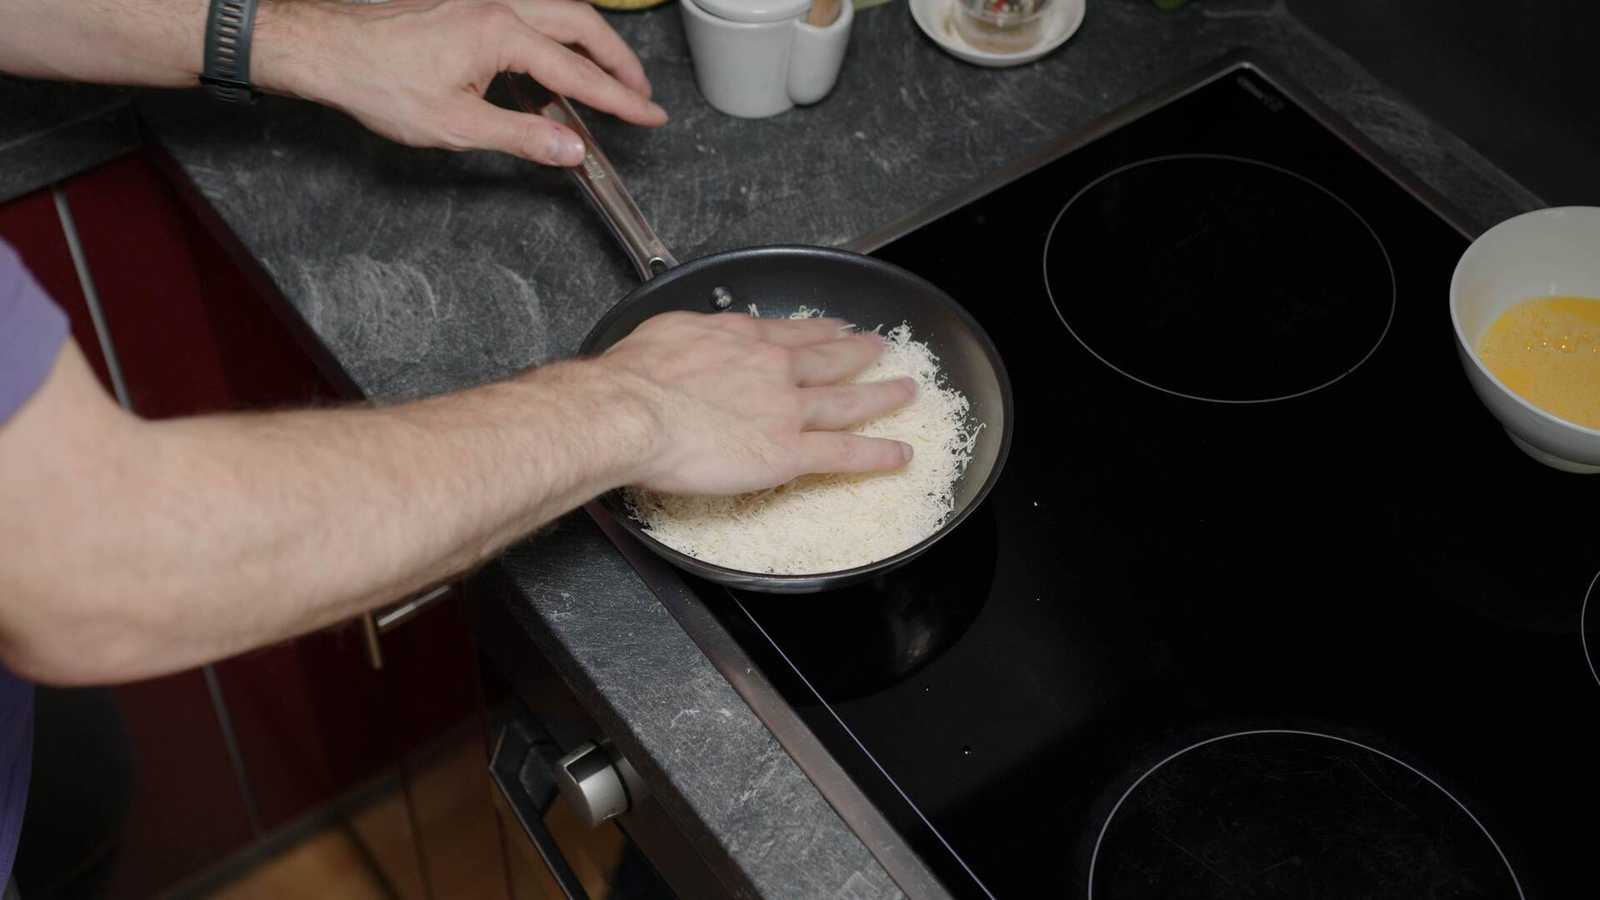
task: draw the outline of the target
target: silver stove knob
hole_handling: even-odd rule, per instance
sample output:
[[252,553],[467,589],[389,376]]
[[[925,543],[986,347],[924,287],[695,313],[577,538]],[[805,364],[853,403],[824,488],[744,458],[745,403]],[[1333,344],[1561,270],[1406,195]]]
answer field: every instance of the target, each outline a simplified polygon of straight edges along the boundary
[[590,742],[580,746],[558,761],[555,774],[558,788],[578,817],[591,828],[627,811],[645,795],[645,788],[635,769],[626,759],[607,745]]

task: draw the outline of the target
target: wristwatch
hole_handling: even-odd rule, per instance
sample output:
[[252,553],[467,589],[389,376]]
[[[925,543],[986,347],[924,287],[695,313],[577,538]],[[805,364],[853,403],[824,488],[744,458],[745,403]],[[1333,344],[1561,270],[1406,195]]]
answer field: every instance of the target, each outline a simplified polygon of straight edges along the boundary
[[214,98],[229,102],[253,103],[256,93],[249,82],[251,43],[257,0],[210,0],[204,44],[203,68],[199,81]]

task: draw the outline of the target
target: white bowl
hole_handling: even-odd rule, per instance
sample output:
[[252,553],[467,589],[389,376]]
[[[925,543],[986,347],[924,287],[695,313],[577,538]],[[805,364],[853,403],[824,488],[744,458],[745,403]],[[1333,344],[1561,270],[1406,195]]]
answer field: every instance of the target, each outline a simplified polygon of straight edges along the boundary
[[1031,62],[1053,51],[1074,34],[1082,24],[1085,14],[1086,0],[1050,0],[1050,4],[1042,14],[1040,42],[1025,50],[1009,53],[1000,53],[974,48],[959,34],[951,18],[956,14],[957,0],[910,0],[909,5],[913,18],[922,31],[949,53],[967,62],[986,67],[1009,67]]
[[1568,295],[1600,298],[1600,207],[1561,207],[1535,211],[1510,218],[1485,232],[1467,248],[1457,265],[1450,285],[1450,310],[1461,359],[1473,389],[1504,427],[1516,445],[1541,462],[1563,471],[1589,474],[1600,473],[1600,431],[1573,423],[1540,409],[1507,388],[1480,360],[1476,347],[1485,330],[1509,307],[1527,298]]

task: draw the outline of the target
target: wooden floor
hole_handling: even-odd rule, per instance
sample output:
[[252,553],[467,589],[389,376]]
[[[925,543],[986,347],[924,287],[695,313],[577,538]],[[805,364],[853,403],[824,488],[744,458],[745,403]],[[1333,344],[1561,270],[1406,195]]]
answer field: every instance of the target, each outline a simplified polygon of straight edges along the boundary
[[[445,747],[424,765],[408,772],[409,797],[397,787],[251,868],[205,895],[216,900],[261,900],[304,897],[336,897],[345,900],[480,900],[506,900],[508,893],[507,871],[481,741],[474,735]],[[419,846],[426,852],[427,874],[419,863]]]
[[275,900],[279,898],[316,896],[337,897],[346,900],[391,900],[396,895],[366,858],[352,835],[343,827],[331,826],[245,874],[237,881],[211,895],[218,900]]

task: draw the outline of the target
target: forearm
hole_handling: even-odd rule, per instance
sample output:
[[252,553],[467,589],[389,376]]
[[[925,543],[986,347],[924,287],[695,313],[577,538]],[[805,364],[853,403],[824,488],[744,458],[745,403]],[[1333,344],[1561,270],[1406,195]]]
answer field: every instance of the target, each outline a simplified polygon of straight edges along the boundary
[[469,569],[536,526],[610,488],[630,483],[665,492],[727,494],[770,488],[805,474],[887,472],[907,464],[910,445],[838,431],[903,405],[915,394],[909,380],[844,385],[882,352],[882,341],[870,334],[841,335],[838,320],[759,320],[747,316],[674,313],[652,318],[597,359],[553,365],[505,382],[423,401],[387,407],[234,415],[146,423],[121,409],[106,395],[76,345],[68,341],[42,387],[0,427],[0,662],[37,681],[76,683],[128,680],[189,667],[326,625]]
[[33,647],[43,655],[30,674],[54,681],[122,680],[183,668],[320,627],[427,586],[483,561],[506,544],[597,493],[626,482],[652,451],[652,413],[590,363],[556,365],[518,380],[394,407],[222,416],[133,425],[106,467],[78,483],[74,498],[34,521],[34,586],[42,595],[28,633],[57,639]]
[[[551,90],[638,125],[658,126],[668,119],[664,110],[649,101],[650,85],[636,56],[589,4],[564,0],[387,0],[381,3],[356,3],[345,0],[257,0],[247,78],[258,91],[303,97],[343,110],[380,135],[414,146],[497,150],[546,164],[575,165],[584,157],[582,143],[574,132],[541,116],[505,110],[483,99],[489,83],[503,71],[524,72]],[[0,0],[0,72],[43,78],[164,87],[195,87],[202,69],[209,0]]]
[[[208,0],[6,0],[0,4],[0,71],[37,78],[162,87],[196,87],[202,66]],[[252,78],[261,89],[284,93],[294,92],[292,74],[298,69],[315,67],[308,59],[320,52],[324,36],[316,18],[327,9],[316,0],[260,0],[252,49]]]

